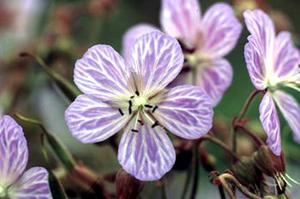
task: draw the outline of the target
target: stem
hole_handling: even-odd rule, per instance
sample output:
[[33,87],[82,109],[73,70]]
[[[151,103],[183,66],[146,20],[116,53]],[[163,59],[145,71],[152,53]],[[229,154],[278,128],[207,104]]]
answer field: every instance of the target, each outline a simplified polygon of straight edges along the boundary
[[243,126],[244,125],[237,124],[234,126],[238,129],[241,129],[245,134],[252,138],[254,142],[255,142],[257,146],[261,146],[266,144],[261,140],[263,139],[261,139],[256,135],[248,129]]
[[223,186],[221,185],[219,185],[218,188],[221,199],[226,199],[226,198]]
[[256,90],[252,91],[252,92],[247,99],[240,113],[238,119],[237,117],[237,121],[238,121],[242,120],[245,115],[246,114],[248,109],[256,96],[260,93],[265,92],[261,90]]
[[184,186],[183,191],[180,198],[184,199],[187,194],[188,189],[190,180],[192,175],[192,166],[190,163],[190,167],[187,174]]
[[162,185],[161,189],[162,193],[161,191],[162,195],[162,199],[168,199],[168,196],[166,186],[166,180],[164,179],[162,179]]
[[262,199],[261,197],[248,191],[248,189],[238,182],[238,181],[235,177],[228,173],[224,173],[217,177],[220,181],[221,183],[224,187],[230,197],[234,199],[235,197],[231,189],[228,185],[227,181],[234,184],[243,194],[251,199]]
[[243,119],[247,112],[251,104],[255,98],[258,94],[263,92],[265,91],[259,90],[255,90],[251,92],[251,93],[244,104],[242,108],[238,117],[233,119],[233,128],[231,130],[232,136],[233,134],[232,141],[232,145],[234,154],[235,153],[237,152],[237,135],[236,131],[235,124],[239,122]]
[[220,140],[209,135],[206,135],[202,137],[199,142],[206,141],[206,140],[211,142],[217,145],[223,149],[236,161],[240,160],[239,159],[239,157],[227,147],[227,145]]
[[190,199],[194,199],[196,198],[197,190],[199,181],[198,177],[199,179],[199,158],[197,148],[198,145],[195,141],[193,148],[193,171],[194,169],[193,175],[194,175],[192,188],[191,193]]
[[31,54],[31,53],[24,52],[19,55],[22,57],[29,57],[35,60],[42,68],[46,73],[57,85],[63,92],[68,98],[70,101],[74,101],[76,97],[80,95],[81,94],[79,90],[70,82],[61,75],[58,73],[54,71],[46,64],[42,58],[36,55]]

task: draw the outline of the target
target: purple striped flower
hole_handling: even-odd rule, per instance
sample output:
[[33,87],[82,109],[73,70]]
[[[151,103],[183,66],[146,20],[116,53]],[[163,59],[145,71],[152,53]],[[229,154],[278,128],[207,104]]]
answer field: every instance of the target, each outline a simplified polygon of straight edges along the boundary
[[[197,0],[162,0],[162,6],[160,19],[163,31],[172,36],[180,40],[185,48],[190,49],[184,54],[188,64],[192,69],[192,73],[183,72],[172,85],[180,84],[185,81],[198,85],[211,97],[213,105],[216,106],[231,83],[233,75],[233,71],[231,65],[224,57],[233,49],[236,44],[242,29],[241,24],[235,16],[232,8],[228,4],[222,3],[218,3],[209,8],[202,17],[200,6]],[[143,34],[158,30],[158,28],[145,24],[140,24],[130,29],[125,35],[123,43],[125,55],[127,55],[132,42]],[[191,81],[192,78],[188,76],[193,76],[194,81]]]
[[268,136],[267,143],[275,155],[280,155],[281,151],[280,132],[280,124],[275,104],[275,102],[294,133],[294,137],[297,142],[300,142],[300,107],[296,100],[290,95],[279,89],[285,87],[293,88],[299,91],[300,77],[300,70],[299,66],[300,62],[300,57],[299,52],[293,45],[290,33],[282,31],[276,37],[274,25],[270,18],[261,10],[245,11],[244,13],[245,21],[248,29],[251,34],[248,38],[248,42],[245,47],[245,58],[249,74],[252,82],[257,90],[267,90],[261,103],[259,108],[261,121],[264,129]]
[[49,187],[48,182],[48,174],[47,170],[41,167],[34,167],[26,171],[25,170],[27,164],[28,158],[28,151],[26,139],[25,139],[22,128],[9,116],[3,116],[0,121],[0,198],[21,199],[48,199],[52,198]]
[[65,118],[72,135],[82,142],[87,143],[93,143],[105,140],[121,130],[125,131],[120,141],[118,153],[118,159],[124,170],[141,180],[156,180],[160,178],[171,169],[175,161],[175,151],[166,132],[171,132],[180,137],[188,139],[196,139],[207,133],[211,127],[213,111],[211,103],[207,95],[198,87],[187,85],[178,86],[169,90],[165,88],[178,74],[182,68],[183,56],[180,46],[175,39],[159,32],[154,32],[142,36],[133,45],[126,61],[111,47],[106,45],[97,45],[90,48],[75,64],[74,79],[76,84],[84,94],[79,96],[69,107],[65,113]]

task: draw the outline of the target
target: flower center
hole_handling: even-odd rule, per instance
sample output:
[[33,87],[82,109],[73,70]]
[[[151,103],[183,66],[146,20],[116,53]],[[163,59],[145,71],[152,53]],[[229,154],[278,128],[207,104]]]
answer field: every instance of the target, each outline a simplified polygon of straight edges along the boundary
[[140,95],[141,94],[137,91],[136,90],[135,94],[130,97],[128,101],[128,105],[127,110],[125,109],[119,108],[119,111],[122,116],[128,113],[131,117],[131,120],[134,120],[133,125],[131,130],[134,132],[138,132],[138,128],[141,124],[142,127],[146,121],[150,122],[152,128],[154,128],[159,125],[158,121],[154,118],[153,113],[157,110],[158,106],[156,105],[150,104],[148,98],[144,96]]
[[185,54],[185,58],[188,65],[192,67],[198,67],[203,65],[201,63],[208,61],[211,59],[208,55],[203,53],[199,51],[195,51],[194,53],[189,54]]
[[6,193],[6,189],[4,187],[0,186],[0,198],[3,199],[1,198],[5,199],[7,195]]
[[144,107],[147,103],[147,99],[145,97],[139,96],[135,96],[137,97],[134,97],[132,101],[133,101],[133,107],[134,109],[138,109],[140,107]]

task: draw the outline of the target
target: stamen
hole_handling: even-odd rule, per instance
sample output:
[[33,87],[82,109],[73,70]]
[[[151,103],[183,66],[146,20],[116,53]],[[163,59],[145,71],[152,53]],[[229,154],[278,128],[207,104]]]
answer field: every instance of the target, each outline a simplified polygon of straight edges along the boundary
[[150,122],[151,123],[155,123],[156,120],[154,119],[152,115],[150,116],[148,112],[143,111],[144,114],[143,114]]
[[132,101],[131,100],[128,101],[129,103],[128,111],[130,115],[132,112]]
[[136,96],[131,96],[130,99],[132,99]]
[[138,90],[136,90],[135,93],[138,97],[140,94]]
[[153,108],[153,106],[148,104],[146,104],[145,107],[148,108]]
[[275,177],[274,175],[276,183],[280,190],[281,192],[282,189],[280,181],[277,176],[277,174],[275,174]]
[[131,129],[132,132],[138,133],[138,130],[134,129]]
[[292,185],[288,182],[284,176],[284,174],[283,176],[281,172],[280,174],[281,178],[283,178],[284,182],[290,187],[292,187]]
[[153,114],[158,107],[156,104],[152,110],[152,112]]
[[159,125],[158,121],[155,121],[153,125],[150,127],[154,128]]
[[123,112],[120,108],[118,109],[120,114],[123,116],[125,114]]
[[284,175],[289,179],[289,180],[298,185],[300,185],[300,183],[292,178],[287,174]]
[[138,121],[143,127],[144,123],[142,120],[138,119]]

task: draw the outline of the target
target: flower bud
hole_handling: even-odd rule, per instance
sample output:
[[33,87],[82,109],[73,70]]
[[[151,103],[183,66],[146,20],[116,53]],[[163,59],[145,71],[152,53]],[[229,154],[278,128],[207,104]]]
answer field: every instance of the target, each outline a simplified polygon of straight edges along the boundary
[[253,161],[255,162],[255,166],[265,174],[269,176],[274,176],[278,173],[285,173],[285,162],[283,153],[279,156],[274,155],[271,151],[267,146],[262,146],[253,156]]
[[116,176],[116,184],[117,198],[120,199],[134,199],[138,197],[143,188],[145,183],[143,182],[138,180],[126,172],[122,169],[120,170],[119,170]]
[[233,166],[232,170],[235,176],[241,184],[242,184],[249,187],[247,188],[255,188],[256,185],[259,185],[263,178],[262,174],[255,166],[254,162],[251,157],[242,157],[239,162],[238,162]]

